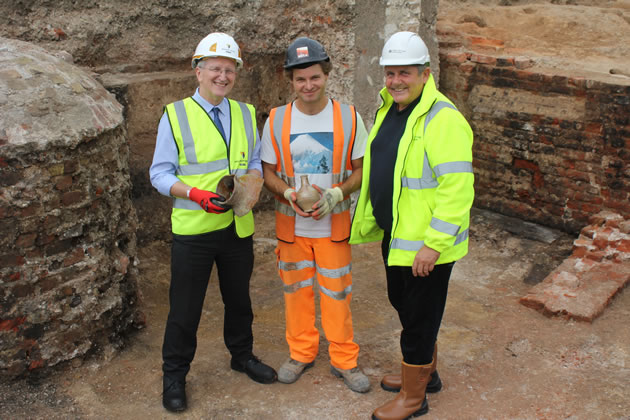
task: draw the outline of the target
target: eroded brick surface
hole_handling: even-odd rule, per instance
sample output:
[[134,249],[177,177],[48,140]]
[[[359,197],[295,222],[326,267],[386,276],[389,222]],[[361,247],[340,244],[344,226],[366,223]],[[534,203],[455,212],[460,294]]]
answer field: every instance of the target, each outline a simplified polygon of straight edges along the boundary
[[575,240],[572,254],[541,283],[533,287],[520,301],[523,305],[536,309],[549,316],[561,316],[590,322],[601,314],[616,294],[630,282],[630,250],[626,245],[630,240],[630,235],[618,228],[626,222],[621,215],[605,211],[590,218],[591,224],[585,227],[579,237]]
[[[81,69],[50,56],[43,50],[31,44],[3,38],[0,68],[8,69],[8,76],[0,79],[0,97],[7,98],[0,106],[3,126],[7,128],[4,142],[0,144],[3,163],[0,167],[0,246],[0,380],[51,366],[84,354],[94,347],[115,344],[137,316],[131,303],[137,300],[134,269],[136,216],[131,201],[128,161],[129,150],[122,118],[122,108],[108,92]],[[17,91],[6,84],[8,80],[25,80],[24,91]]]

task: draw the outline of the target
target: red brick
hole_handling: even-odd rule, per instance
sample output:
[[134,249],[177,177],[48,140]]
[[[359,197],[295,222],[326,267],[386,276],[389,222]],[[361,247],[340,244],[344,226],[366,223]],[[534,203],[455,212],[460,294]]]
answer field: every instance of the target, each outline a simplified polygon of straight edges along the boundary
[[593,261],[597,262],[601,262],[605,257],[606,256],[606,252],[602,250],[598,250],[596,251],[591,251],[586,254],[586,258]]
[[31,370],[33,370],[44,367],[44,361],[41,359],[32,361],[31,362],[28,369]]
[[32,260],[42,258],[44,255],[43,249],[39,247],[35,247],[26,251],[25,256],[27,259]]
[[582,229],[581,234],[582,235],[585,237],[592,239],[593,239],[595,233],[595,229],[593,226],[589,225]]
[[68,174],[75,173],[78,169],[80,165],[78,160],[71,160],[73,161],[68,161],[64,162],[64,174]]
[[23,248],[27,248],[33,246],[37,237],[37,233],[31,233],[27,234],[24,234],[19,236],[14,244],[18,247]]
[[495,57],[485,55],[475,54],[471,54],[470,59],[471,62],[483,64],[495,65],[497,60]]
[[38,213],[38,212],[41,208],[41,205],[37,204],[32,204],[20,210],[20,217],[23,218],[29,217],[34,215]]
[[0,256],[0,267],[9,267],[20,266],[24,264],[25,263],[25,259],[22,255],[12,254],[7,254]]
[[582,246],[575,246],[574,244],[572,255],[572,257],[579,258],[581,258],[585,256],[588,251],[586,247]]
[[535,62],[531,59],[527,57],[515,57],[514,60],[514,64],[517,69],[524,69],[529,68],[534,66]]
[[65,176],[60,176],[56,178],[55,187],[56,189],[61,190],[61,191],[66,190],[72,186],[73,181],[72,176],[68,175],[63,175]]
[[491,47],[503,47],[505,43],[501,40],[497,39],[493,39],[481,37],[472,36],[468,38],[470,39],[472,45],[484,46]]
[[34,286],[31,284],[16,284],[12,289],[12,293],[15,297],[19,298],[23,298],[34,294]]
[[80,202],[83,198],[83,192],[81,191],[73,191],[65,193],[64,193],[61,198],[62,203],[64,206],[68,206]]
[[45,292],[53,289],[59,285],[62,279],[58,276],[46,276],[38,281],[37,284],[42,292]]
[[18,280],[21,278],[21,274],[20,272],[16,272],[9,275],[8,276],[8,282],[13,282]]
[[82,248],[77,248],[69,255],[64,259],[63,264],[64,267],[67,267],[71,265],[75,264],[83,260],[85,256],[85,254]]
[[616,249],[624,253],[630,253],[630,239],[623,239],[617,242],[619,243],[617,244]]
[[469,74],[473,72],[477,66],[476,63],[468,62],[464,62],[466,63],[462,63],[459,67],[462,72],[466,74]]
[[24,323],[26,319],[26,317],[20,317],[11,319],[4,320],[0,319],[0,331],[11,331],[16,332],[18,331],[18,327]]
[[587,133],[598,134],[598,135],[602,133],[602,131],[603,127],[601,123],[590,123],[586,125],[585,130]]
[[463,53],[448,53],[445,58],[446,61],[450,63],[455,63],[460,64],[466,62],[469,58],[469,54],[467,53],[461,52]]

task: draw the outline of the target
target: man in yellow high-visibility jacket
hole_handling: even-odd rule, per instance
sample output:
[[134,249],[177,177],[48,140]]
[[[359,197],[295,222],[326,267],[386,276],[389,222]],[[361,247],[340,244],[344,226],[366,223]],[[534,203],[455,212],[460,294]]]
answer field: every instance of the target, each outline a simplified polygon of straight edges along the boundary
[[251,211],[240,217],[222,203],[226,200],[216,193],[219,181],[226,175],[261,177],[260,149],[254,106],[225,98],[234,86],[237,67],[242,66],[240,49],[232,37],[223,33],[211,33],[198,44],[191,63],[200,85],[194,95],[166,106],[158,128],[156,147],[150,173],[152,185],[162,194],[173,197],[172,224],[171,281],[169,293],[170,309],[166,325],[162,350],[163,364],[163,406],[170,411],[182,411],[186,409],[185,379],[196,350],[196,336],[212,266],[217,265],[220,289],[224,306],[224,341],[231,355],[231,369],[245,373],[259,383],[272,383],[278,378],[276,372],[253,355],[252,314],[249,285],[254,263],[253,248],[254,219]]
[[425,414],[429,410],[425,392],[438,392],[441,388],[441,382],[436,370],[437,352],[436,341],[446,302],[449,281],[454,262],[464,256],[468,249],[469,214],[474,195],[472,161],[472,147],[473,135],[469,125],[449,99],[437,91],[429,66],[429,54],[426,45],[416,33],[398,32],[385,43],[380,60],[385,72],[385,87],[381,92],[382,102],[369,137],[364,158],[362,186],[352,225],[350,242],[354,244],[381,240],[389,300],[398,313],[402,325],[401,348],[403,359],[400,375],[386,375],[380,384],[385,390],[401,392],[395,399],[376,409],[371,418],[381,420],[397,420]]

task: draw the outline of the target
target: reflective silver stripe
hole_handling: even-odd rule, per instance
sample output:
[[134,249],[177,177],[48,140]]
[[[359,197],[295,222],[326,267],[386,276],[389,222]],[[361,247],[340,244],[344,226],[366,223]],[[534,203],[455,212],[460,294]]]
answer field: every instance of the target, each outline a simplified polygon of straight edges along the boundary
[[[254,137],[252,120],[250,111],[246,104],[242,102],[236,101],[240,107],[243,117],[245,130],[246,132],[246,136],[248,144],[248,159],[251,160],[255,143],[255,137]],[[241,175],[239,172],[237,175]]]
[[426,132],[426,128],[431,120],[435,117],[438,112],[445,108],[450,108],[457,111],[457,108],[453,105],[447,102],[443,101],[439,101],[435,103],[434,103],[430,110],[425,118],[424,129]]
[[178,198],[174,198],[173,203],[173,208],[191,210],[202,210],[201,206],[195,202],[191,201],[187,199]]
[[195,146],[191,131],[188,120],[184,102],[181,100],[174,103],[174,106],[184,146],[184,152],[187,160],[189,164],[194,164],[198,162],[197,160]]
[[283,203],[278,200],[274,200],[275,202],[275,210],[284,215],[292,217],[296,215],[295,210],[289,205]]
[[438,231],[452,236],[456,236],[459,232],[460,226],[447,222],[441,220],[434,217],[431,220],[430,225],[432,228]]
[[436,165],[433,169],[437,177],[447,174],[452,173],[473,173],[473,168],[471,162],[463,161],[456,161],[452,162],[447,162],[440,164]]
[[[344,133],[343,140],[344,138],[344,144],[342,154],[341,166],[341,170],[340,174],[341,180],[338,182],[343,182],[347,178],[346,167],[346,163],[349,153],[351,153],[349,145],[350,143],[352,132],[352,111],[349,105],[343,104],[340,103],[340,108],[342,121],[342,125]],[[333,184],[335,183],[333,180]]]
[[465,229],[465,230],[458,234],[453,245],[453,246],[457,245],[462,242],[464,242],[467,238],[468,240],[469,233],[469,229]]
[[[406,240],[398,238],[394,238],[391,243],[391,249],[397,249],[407,251],[418,251],[424,245],[424,241],[414,241]],[[453,246],[457,245],[463,242],[468,239],[469,233],[469,229],[467,229],[457,234]]]
[[398,249],[406,251],[417,251],[424,245],[424,241],[414,241],[406,240],[398,238],[394,238],[391,243],[391,249]]
[[286,169],[284,166],[284,155],[282,147],[282,132],[284,116],[286,109],[287,104],[276,108],[275,116],[273,122],[273,134],[277,146],[279,151],[279,158],[281,166],[281,172],[286,175]]
[[176,172],[177,175],[198,175],[210,173],[229,168],[228,159],[222,159],[216,161],[210,162],[185,165],[179,166]]
[[292,188],[295,188],[295,178],[293,177],[289,178],[286,174],[280,172],[276,172],[276,175],[280,178]]
[[331,298],[337,300],[345,300],[345,299],[352,291],[352,285],[347,286],[343,291],[337,292],[332,291],[320,285],[319,286],[321,293],[322,293]]
[[414,178],[402,177],[402,186],[411,189],[418,189],[416,190],[425,189],[436,188],[439,184],[437,180],[433,178],[427,179]]
[[305,280],[289,285],[284,284],[283,288],[284,292],[288,294],[294,293],[296,292],[300,289],[313,286],[315,278],[314,277],[309,279]]
[[351,271],[351,263],[346,266],[336,269],[329,269],[323,268],[318,265],[316,267],[317,272],[322,275],[329,278],[340,278],[345,275],[349,274]]
[[279,261],[278,266],[280,270],[287,271],[293,271],[300,270],[306,268],[315,267],[315,262],[310,260],[305,260],[297,262],[289,262]]

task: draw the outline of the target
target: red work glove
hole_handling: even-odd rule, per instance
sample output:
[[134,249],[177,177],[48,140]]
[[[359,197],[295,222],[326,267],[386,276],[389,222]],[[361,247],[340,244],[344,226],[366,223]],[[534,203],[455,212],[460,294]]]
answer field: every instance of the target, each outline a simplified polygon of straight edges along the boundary
[[221,204],[227,200],[224,197],[211,191],[201,190],[196,188],[192,188],[188,195],[191,200],[199,204],[206,212],[218,214],[226,212],[228,209]]

